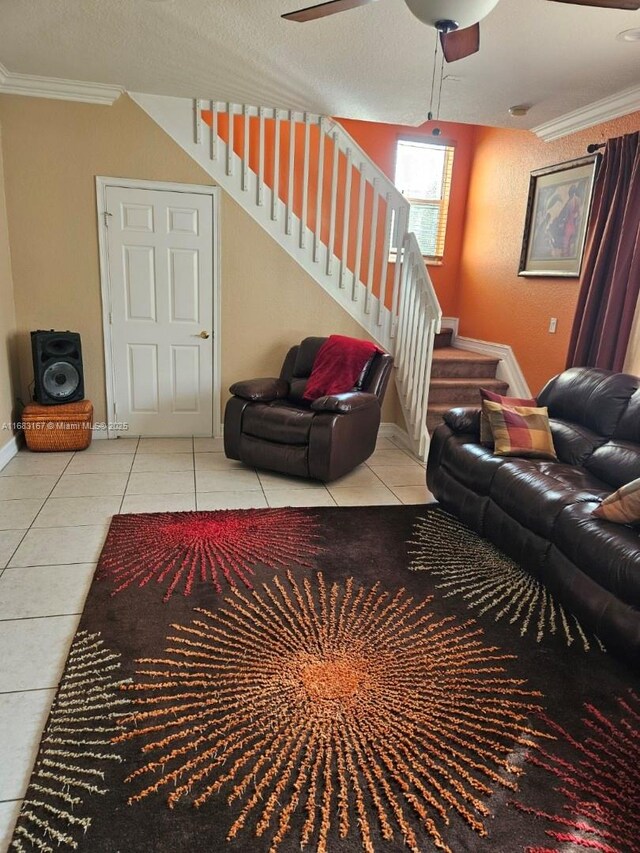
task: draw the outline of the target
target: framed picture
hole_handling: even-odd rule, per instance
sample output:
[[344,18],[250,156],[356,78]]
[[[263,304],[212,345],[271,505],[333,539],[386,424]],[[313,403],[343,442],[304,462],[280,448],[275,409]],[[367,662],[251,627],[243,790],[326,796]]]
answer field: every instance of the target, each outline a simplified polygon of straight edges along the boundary
[[597,154],[536,170],[531,173],[523,242],[519,271],[519,276],[578,277],[580,273],[596,173],[601,156]]

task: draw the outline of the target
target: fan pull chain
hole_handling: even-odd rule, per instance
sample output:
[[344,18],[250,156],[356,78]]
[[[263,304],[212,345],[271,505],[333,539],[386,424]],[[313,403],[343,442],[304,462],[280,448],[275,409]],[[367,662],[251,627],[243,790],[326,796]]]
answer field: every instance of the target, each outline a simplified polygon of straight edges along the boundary
[[443,49],[441,58],[440,75],[440,79],[438,97],[438,103],[437,108],[436,119],[439,120],[443,85],[444,75],[444,64],[445,58]]
[[431,89],[431,94],[429,106],[428,116],[428,120],[433,120],[433,111],[435,92],[436,71],[437,63],[438,46],[439,38],[438,34],[436,34],[435,48],[434,53],[433,69]]

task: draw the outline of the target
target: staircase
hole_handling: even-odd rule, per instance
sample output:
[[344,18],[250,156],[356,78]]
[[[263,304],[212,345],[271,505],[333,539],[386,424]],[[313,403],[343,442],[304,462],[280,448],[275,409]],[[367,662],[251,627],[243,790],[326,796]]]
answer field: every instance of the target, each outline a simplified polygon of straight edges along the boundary
[[507,383],[496,378],[499,359],[458,348],[452,346],[452,329],[445,328],[435,336],[427,417],[427,427],[430,434],[442,422],[444,413],[455,406],[480,406],[480,387],[487,388],[499,394],[506,394],[509,387]]
[[414,234],[407,231],[410,205],[339,123],[328,117],[225,102],[195,100],[131,93],[132,99],[222,187],[281,247],[385,349],[394,355],[396,384],[403,416],[415,454],[424,459],[428,450],[427,416],[429,381],[435,336],[440,329],[442,313]]

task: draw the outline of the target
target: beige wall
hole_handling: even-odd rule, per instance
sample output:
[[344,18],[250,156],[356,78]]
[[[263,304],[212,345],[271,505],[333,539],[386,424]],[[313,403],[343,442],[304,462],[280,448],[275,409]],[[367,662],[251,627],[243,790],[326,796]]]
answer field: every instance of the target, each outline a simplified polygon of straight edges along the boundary
[[[14,299],[5,196],[2,152],[0,144],[0,450],[12,437],[11,430],[3,428],[4,424],[12,423],[15,399],[18,392],[18,378],[17,359],[15,350],[16,334],[16,322],[14,306]],[[2,137],[2,127],[0,123],[0,142]]]
[[[20,377],[23,394],[32,378],[28,331],[37,328],[73,329],[82,335],[87,395],[94,403],[97,420],[107,420],[106,410],[95,190],[95,175],[211,185],[211,179],[136,105],[124,95],[111,107],[3,95],[0,100],[7,197],[20,358]],[[362,329],[224,192],[221,207],[222,273],[222,384],[224,391],[234,380],[277,373],[287,348],[306,335],[337,333],[363,337]],[[383,414],[384,421],[396,421],[396,392],[390,389]]]

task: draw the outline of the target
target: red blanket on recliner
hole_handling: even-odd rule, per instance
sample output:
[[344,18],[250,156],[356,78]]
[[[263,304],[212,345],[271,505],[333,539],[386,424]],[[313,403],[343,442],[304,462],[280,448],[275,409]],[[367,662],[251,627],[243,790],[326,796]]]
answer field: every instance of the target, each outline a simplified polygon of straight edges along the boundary
[[340,335],[331,335],[318,351],[303,397],[306,400],[314,400],[322,396],[347,392],[353,389],[366,365],[379,348],[371,342]]

